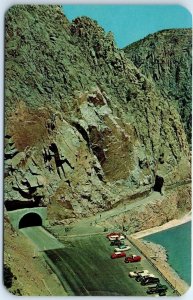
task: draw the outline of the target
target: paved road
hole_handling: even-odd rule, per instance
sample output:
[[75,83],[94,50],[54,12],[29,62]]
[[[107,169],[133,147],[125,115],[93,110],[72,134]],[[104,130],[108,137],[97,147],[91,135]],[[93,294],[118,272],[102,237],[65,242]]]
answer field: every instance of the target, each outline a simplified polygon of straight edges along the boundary
[[[19,230],[32,241],[39,251],[43,251],[46,260],[58,277],[69,295],[80,295],[84,296],[88,295],[97,296],[130,295],[145,296],[147,288],[142,286],[133,279],[128,276],[129,271],[147,269],[157,277],[159,277],[162,284],[168,284],[165,281],[150,263],[142,255],[142,262],[131,264],[125,264],[123,258],[114,260],[110,258],[111,253],[113,253],[114,249],[106,238],[104,234],[85,234],[66,237],[64,243],[61,243],[43,228],[39,226],[35,227],[30,227]],[[134,245],[129,245],[132,247],[126,254],[134,254],[141,255]],[[168,295],[173,295],[173,290],[168,286]]]
[[41,251],[53,249],[63,248],[65,246],[61,243],[53,236],[42,227],[40,226],[34,226],[32,227],[28,227],[20,229],[20,233],[21,232],[26,236],[36,245],[37,249],[37,250]]
[[[73,239],[66,240],[65,248],[63,249],[50,250],[45,252],[52,265],[51,265],[63,284],[69,295],[80,295],[84,296],[88,295],[97,296],[111,296],[115,295],[118,296],[123,295],[127,296],[132,295],[143,296],[147,295],[146,293],[147,287],[142,286],[132,278],[128,276],[129,271],[147,269],[156,276],[160,278],[160,282],[168,286],[168,295],[173,295],[173,291],[145,257],[142,256],[142,262],[131,264],[125,264],[123,258],[113,260],[109,257],[114,250],[104,235],[93,235],[91,236],[77,237]],[[131,249],[126,254],[141,254],[135,247],[131,245]]]
[[103,224],[101,227],[100,222],[108,221],[112,218],[131,211],[134,208],[138,209],[139,212],[145,204],[152,203],[160,198],[160,193],[154,192],[153,192],[147,197],[145,197],[140,199],[136,201],[130,201],[124,205],[122,204],[110,210],[101,212],[96,215],[91,216],[87,218],[84,218],[79,220],[74,224],[71,226],[70,224],[70,232],[65,232],[64,227],[63,225],[56,225],[52,227],[50,227],[50,231],[55,235],[60,238],[64,237],[64,239],[69,235],[78,235],[87,234],[88,232],[92,234],[96,233],[100,233],[104,232],[104,228]]

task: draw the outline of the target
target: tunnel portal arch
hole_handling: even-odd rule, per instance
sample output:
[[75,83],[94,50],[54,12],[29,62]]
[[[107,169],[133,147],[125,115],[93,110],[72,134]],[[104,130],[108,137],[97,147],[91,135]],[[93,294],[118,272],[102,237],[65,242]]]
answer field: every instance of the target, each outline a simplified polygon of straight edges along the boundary
[[154,191],[159,192],[162,194],[163,192],[164,178],[160,176],[156,175],[155,180],[155,184],[153,188]]
[[19,224],[19,229],[27,227],[40,226],[42,226],[43,221],[41,216],[37,213],[33,212],[31,212],[26,214],[20,219]]

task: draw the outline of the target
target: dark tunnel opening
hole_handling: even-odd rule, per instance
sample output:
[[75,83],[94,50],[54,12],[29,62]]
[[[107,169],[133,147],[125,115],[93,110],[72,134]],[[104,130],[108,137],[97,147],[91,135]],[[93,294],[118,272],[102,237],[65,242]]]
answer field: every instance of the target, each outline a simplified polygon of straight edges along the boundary
[[34,213],[28,213],[22,217],[19,223],[19,229],[27,227],[40,226],[42,226],[42,218],[38,215],[40,214]]
[[156,175],[155,180],[155,184],[153,188],[154,191],[159,192],[162,194],[162,189],[164,182],[164,181],[163,177]]

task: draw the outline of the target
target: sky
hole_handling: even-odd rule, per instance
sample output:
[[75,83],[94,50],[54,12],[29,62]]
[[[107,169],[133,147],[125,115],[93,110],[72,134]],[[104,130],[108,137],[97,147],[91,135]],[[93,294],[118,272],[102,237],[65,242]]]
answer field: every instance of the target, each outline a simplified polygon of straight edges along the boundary
[[95,20],[104,28],[106,32],[111,31],[114,33],[115,40],[119,48],[122,48],[134,42],[143,38],[149,34],[165,29],[178,28],[188,28],[192,27],[192,17],[189,11],[181,6],[175,5],[63,5],[64,13],[70,21],[80,16],[87,16]]

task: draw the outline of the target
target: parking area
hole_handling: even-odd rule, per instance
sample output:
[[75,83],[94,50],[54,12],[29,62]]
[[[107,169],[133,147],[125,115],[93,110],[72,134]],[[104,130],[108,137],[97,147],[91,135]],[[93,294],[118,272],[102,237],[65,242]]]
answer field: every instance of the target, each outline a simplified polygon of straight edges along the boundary
[[126,243],[130,245],[131,249],[126,252],[128,256],[133,254],[140,255],[142,258],[140,262],[132,263],[125,263],[123,258],[111,259],[111,255],[114,251],[115,246],[111,246],[105,235],[98,235],[92,236],[91,236],[67,238],[64,242],[65,248],[61,249],[51,250],[45,252],[50,261],[54,264],[55,270],[63,283],[64,287],[68,287],[69,294],[74,295],[123,295],[127,296],[131,295],[140,296],[145,296],[148,288],[147,286],[143,286],[133,278],[128,277],[129,271],[133,271],[146,269],[160,279],[160,283],[168,286],[167,295],[174,295],[173,289],[169,286],[161,276],[142,254],[132,245],[127,240]]

